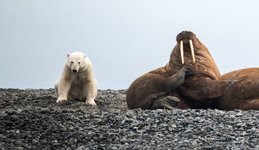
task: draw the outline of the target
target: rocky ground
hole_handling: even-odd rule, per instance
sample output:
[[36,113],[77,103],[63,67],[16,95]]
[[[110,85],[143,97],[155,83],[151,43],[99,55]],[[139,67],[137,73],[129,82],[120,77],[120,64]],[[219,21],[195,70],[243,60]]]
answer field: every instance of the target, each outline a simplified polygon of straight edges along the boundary
[[237,110],[233,111],[207,110],[181,110],[177,109],[173,110],[128,110],[125,101],[126,90],[100,90],[96,101],[98,106],[94,107],[86,106],[84,102],[76,101],[72,101],[62,104],[55,104],[56,99],[53,89],[28,89],[24,90],[12,89],[0,89],[0,148],[4,150],[43,149],[85,150],[92,149],[115,149],[113,150],[122,149],[183,149],[259,149],[259,111],[243,111]]

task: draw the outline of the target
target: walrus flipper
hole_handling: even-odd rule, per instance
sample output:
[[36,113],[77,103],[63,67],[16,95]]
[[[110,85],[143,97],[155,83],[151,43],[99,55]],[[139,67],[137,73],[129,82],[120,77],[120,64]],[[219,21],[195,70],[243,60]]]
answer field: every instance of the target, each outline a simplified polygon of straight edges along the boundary
[[171,110],[176,108],[177,107],[177,103],[181,102],[180,101],[180,99],[176,97],[172,96],[166,96],[168,97],[164,97],[154,102],[151,108],[152,109],[169,109]]
[[186,80],[183,86],[179,87],[178,91],[179,91],[181,95],[184,95],[184,97],[196,102],[208,102],[208,100],[216,100],[222,96],[227,88],[236,81],[234,80],[214,80],[204,77],[194,77]]
[[168,78],[165,83],[166,83],[166,86],[164,87],[168,87],[169,92],[173,91],[177,88],[181,86],[185,81],[185,78],[193,75],[193,73],[191,69],[187,67],[182,67],[177,73],[169,77]]

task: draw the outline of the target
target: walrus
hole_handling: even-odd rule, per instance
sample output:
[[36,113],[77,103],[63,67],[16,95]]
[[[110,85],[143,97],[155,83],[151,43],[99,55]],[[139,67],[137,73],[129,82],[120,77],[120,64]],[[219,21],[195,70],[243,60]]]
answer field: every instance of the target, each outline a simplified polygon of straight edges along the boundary
[[251,109],[258,110],[259,110],[259,68],[244,68],[246,69],[241,69],[230,72],[223,75],[222,78],[224,80],[231,80],[236,81],[228,87],[225,91],[223,96],[219,99],[218,105],[219,109],[228,110],[238,109],[247,110]]
[[245,110],[254,109],[259,110],[259,68],[249,68],[237,70],[226,74],[221,76],[217,66],[213,58],[204,44],[201,43],[194,33],[189,31],[185,31],[178,34],[177,39],[177,44],[174,49],[171,55],[170,61],[167,66],[169,72],[173,74],[183,66],[188,67],[192,69],[193,73],[192,77],[187,78],[183,84],[177,89],[177,93],[181,96],[177,98],[179,98],[185,102],[190,108],[214,108],[223,110],[227,110],[240,109]]
[[218,99],[223,96],[225,89],[233,82],[230,80],[222,80],[222,77],[216,64],[208,49],[197,37],[193,32],[189,31],[183,31],[177,35],[176,39],[177,43],[173,50],[171,54],[169,63],[166,65],[167,71],[168,69],[169,74],[173,75],[174,74],[183,67],[187,67],[191,69],[193,73],[193,75],[185,80],[185,81],[181,86],[176,89],[176,93],[178,94],[178,98],[182,100],[187,104],[189,108],[204,109],[210,108],[215,109],[213,108],[218,108]]
[[[126,100],[129,108],[141,108],[143,109],[165,107],[164,108],[172,109],[176,107],[181,109],[188,108],[217,108],[218,104],[217,103],[218,98],[222,96],[225,89],[229,84],[229,82],[222,79],[221,75],[217,66],[209,51],[205,45],[199,40],[195,34],[190,31],[183,31],[176,36],[177,43],[172,52],[170,56],[169,62],[165,66],[152,71],[142,76],[134,81],[129,88],[127,94]],[[167,78],[172,77],[182,70],[182,68],[189,68],[189,70],[192,70],[192,76],[188,78],[188,73],[183,83],[179,84],[173,85],[173,88],[165,88],[168,90],[164,90],[164,88],[169,86],[165,84],[161,84],[161,78]],[[169,94],[168,89],[171,89],[170,93]],[[183,72],[181,77],[183,79]]]
[[[127,101],[128,108],[133,109],[137,108],[146,109],[160,109],[158,108],[174,109],[174,108],[178,102],[178,107],[180,107],[181,105],[180,99],[174,96],[170,96],[171,92],[175,90],[178,87],[183,84],[186,77],[192,75],[192,71],[189,68],[183,67],[173,75],[168,74],[167,69],[166,71],[165,67],[161,67],[154,70],[144,74],[135,80],[133,82],[130,86],[127,91],[126,101]],[[183,105],[182,108],[186,104],[182,104]]]

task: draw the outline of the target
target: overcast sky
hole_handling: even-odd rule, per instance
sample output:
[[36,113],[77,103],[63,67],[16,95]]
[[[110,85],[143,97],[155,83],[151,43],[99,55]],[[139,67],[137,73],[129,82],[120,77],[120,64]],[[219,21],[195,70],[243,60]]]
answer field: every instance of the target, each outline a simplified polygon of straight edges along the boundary
[[94,70],[98,83],[98,89],[126,89],[136,78],[145,73],[156,68],[163,66],[167,63],[171,52],[176,43],[176,35],[183,30],[189,30],[195,32],[201,41],[208,47],[214,58],[222,74],[236,69],[248,67],[259,67],[259,0],[197,0],[193,1],[189,0],[79,0],[0,0],[0,88],[52,88],[57,79],[59,78],[63,69],[67,53],[75,51],[82,51],[89,57],[94,66]]

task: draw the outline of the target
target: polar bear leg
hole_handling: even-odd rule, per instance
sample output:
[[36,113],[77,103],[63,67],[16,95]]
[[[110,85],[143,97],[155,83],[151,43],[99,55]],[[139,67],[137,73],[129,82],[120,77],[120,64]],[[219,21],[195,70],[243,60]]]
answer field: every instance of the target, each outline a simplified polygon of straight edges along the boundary
[[68,100],[68,94],[70,89],[71,83],[69,81],[61,80],[60,81],[57,85],[57,91],[56,89],[58,97],[58,98],[56,102],[58,103],[63,102]]
[[93,100],[96,98],[97,94],[97,90],[96,83],[93,81],[91,81],[87,83],[86,88],[87,91],[85,92],[87,92],[86,97],[86,104],[89,105],[96,105],[95,101]]
[[58,81],[54,86],[55,94],[57,98],[58,96]]

